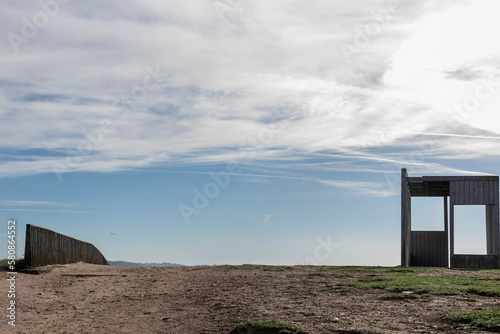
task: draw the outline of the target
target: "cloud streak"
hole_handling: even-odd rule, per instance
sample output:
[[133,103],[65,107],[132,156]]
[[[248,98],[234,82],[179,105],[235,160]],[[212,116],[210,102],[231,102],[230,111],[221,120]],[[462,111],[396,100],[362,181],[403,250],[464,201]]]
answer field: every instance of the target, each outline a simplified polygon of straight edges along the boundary
[[40,201],[20,200],[0,200],[0,206],[61,206],[65,207],[79,205],[75,203],[74,203],[52,202],[54,201]]
[[[478,155],[476,139],[493,140],[496,132],[484,137],[468,133],[446,134],[445,130],[467,121],[448,117],[439,110],[451,100],[447,96],[424,94],[405,62],[428,16],[455,13],[444,5],[403,1],[398,11],[349,63],[340,50],[341,43],[351,43],[361,27],[373,21],[372,13],[387,10],[386,1],[363,1],[352,5],[337,1],[319,1],[312,6],[303,1],[246,2],[197,0],[190,2],[171,0],[163,2],[154,1],[101,3],[95,1],[65,4],[43,29],[17,52],[2,56],[0,82],[4,88],[0,94],[0,148],[6,152],[0,156],[0,178],[53,172],[66,173],[79,171],[108,172],[158,167],[200,165],[242,160],[272,164],[276,161],[308,162],[311,156],[344,161],[341,169],[377,171],[403,164],[428,170],[469,173],[431,160],[434,156],[472,158]],[[440,77],[429,80],[445,87],[458,80],[461,85],[483,78],[486,66],[499,68],[495,50],[489,48],[487,54],[432,68]],[[380,148],[399,147],[401,151],[411,151],[426,143],[421,135],[430,135],[437,123],[443,125],[431,155],[423,163],[396,159],[391,152],[379,153]],[[18,31],[23,19],[41,10],[36,1],[8,4],[8,14],[0,26],[3,35]],[[471,118],[476,128],[481,129],[480,116],[495,114],[489,109]],[[471,140],[458,148],[453,145],[458,137]],[[419,63],[421,77],[433,63]],[[12,50],[9,41],[5,39],[0,42],[3,49]],[[481,156],[494,156],[494,150],[483,150]],[[374,190],[369,184],[350,186]],[[461,10],[468,2],[459,2],[456,6]],[[332,181],[328,185],[344,187]]]

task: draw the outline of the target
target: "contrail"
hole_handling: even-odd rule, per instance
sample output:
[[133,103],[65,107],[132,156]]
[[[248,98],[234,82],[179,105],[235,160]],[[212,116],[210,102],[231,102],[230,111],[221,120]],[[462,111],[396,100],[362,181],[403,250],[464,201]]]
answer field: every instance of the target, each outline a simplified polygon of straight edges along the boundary
[[435,133],[417,132],[413,132],[410,134],[416,134],[434,136],[438,136],[457,137],[467,138],[486,139],[499,139],[500,141],[500,137],[490,136],[483,136],[469,135],[455,134]]

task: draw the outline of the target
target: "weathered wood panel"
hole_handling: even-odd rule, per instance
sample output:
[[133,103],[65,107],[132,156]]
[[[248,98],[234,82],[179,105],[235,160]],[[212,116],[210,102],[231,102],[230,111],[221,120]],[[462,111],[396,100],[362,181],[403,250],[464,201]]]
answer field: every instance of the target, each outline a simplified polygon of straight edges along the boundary
[[494,205],[486,205],[486,236],[487,254],[494,254],[495,240],[494,235]]
[[408,182],[415,181],[466,181],[470,180],[474,181],[478,180],[479,181],[499,181],[499,176],[424,176],[420,177],[407,177]]
[[411,231],[411,242],[410,259],[411,266],[440,267],[448,267],[448,235],[446,231]]
[[494,196],[493,205],[493,209],[492,216],[493,232],[494,236],[492,238],[492,243],[494,244],[493,249],[496,256],[496,268],[500,268],[500,217],[499,212],[500,208],[499,201],[500,201],[499,196],[499,181],[494,181],[494,189],[492,192]]
[[61,264],[79,262],[79,261],[106,265],[109,264],[100,251],[92,244],[63,235],[48,229],[28,224],[26,227],[25,258],[26,264],[33,267],[55,264]]
[[411,224],[410,220],[411,214],[411,207],[410,209],[411,198],[409,193],[408,184],[406,181],[408,175],[406,169],[402,169],[401,172],[401,265],[406,266],[410,265],[410,234]]
[[493,269],[498,268],[498,257],[494,255],[466,255],[459,254],[451,256],[451,268],[460,268],[481,269]]
[[452,204],[457,205],[481,205],[494,204],[495,200],[494,195],[495,189],[497,182],[491,181],[467,180],[461,181],[450,181],[450,196]]

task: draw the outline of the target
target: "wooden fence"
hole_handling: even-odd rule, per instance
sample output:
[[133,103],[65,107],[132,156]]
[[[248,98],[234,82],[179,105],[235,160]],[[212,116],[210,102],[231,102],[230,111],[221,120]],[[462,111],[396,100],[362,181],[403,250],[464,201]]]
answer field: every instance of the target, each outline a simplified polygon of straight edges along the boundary
[[92,244],[69,237],[58,233],[51,230],[36,226],[27,224],[26,229],[25,254],[25,261],[27,265],[34,267],[55,264],[63,264],[79,262],[85,262],[97,264],[110,265],[100,251]]

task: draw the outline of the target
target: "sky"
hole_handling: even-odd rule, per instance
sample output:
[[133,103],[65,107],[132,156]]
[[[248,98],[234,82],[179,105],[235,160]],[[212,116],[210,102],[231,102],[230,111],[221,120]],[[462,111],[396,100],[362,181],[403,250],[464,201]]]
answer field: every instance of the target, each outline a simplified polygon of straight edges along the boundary
[[[0,3],[0,222],[0,257],[7,255],[7,220],[17,219],[17,256],[23,257],[25,224],[41,226],[94,244],[108,260],[143,262],[172,262],[188,265],[257,263],[261,264],[398,265],[400,260],[400,170],[407,167],[410,176],[435,175],[499,175],[500,63],[498,1],[400,1],[265,0],[70,1],[66,0],[12,1]],[[484,252],[484,226],[481,208],[468,208],[458,217],[457,246],[462,252]],[[413,214],[415,229],[442,228],[442,199],[415,199]]]

